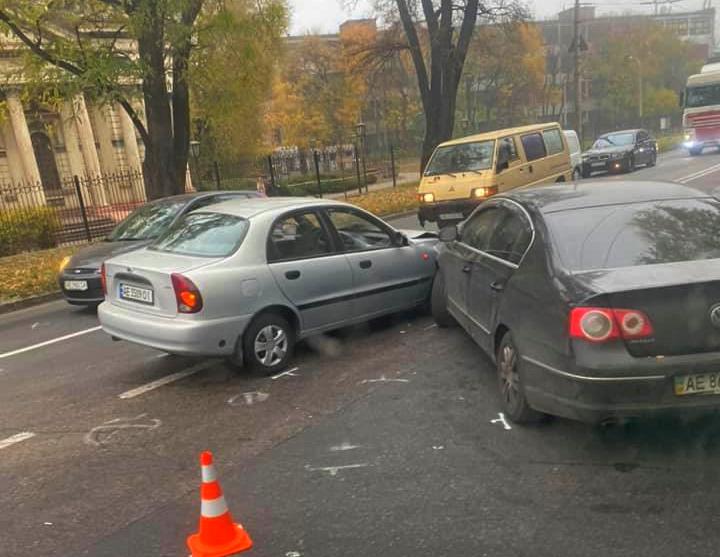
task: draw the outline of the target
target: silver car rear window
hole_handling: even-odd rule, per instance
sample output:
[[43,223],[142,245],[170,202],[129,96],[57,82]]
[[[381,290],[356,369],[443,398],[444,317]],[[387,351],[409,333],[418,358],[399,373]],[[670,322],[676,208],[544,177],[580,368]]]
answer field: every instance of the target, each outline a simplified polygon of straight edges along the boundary
[[183,217],[152,245],[148,249],[184,255],[207,257],[226,257],[235,252],[241,244],[249,227],[249,220],[231,215],[216,213],[194,212]]

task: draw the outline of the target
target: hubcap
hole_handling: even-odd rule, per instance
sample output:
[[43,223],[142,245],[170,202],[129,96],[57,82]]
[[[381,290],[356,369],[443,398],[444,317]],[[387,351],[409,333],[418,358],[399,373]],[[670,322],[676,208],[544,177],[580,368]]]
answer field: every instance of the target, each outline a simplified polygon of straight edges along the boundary
[[507,408],[510,412],[514,412],[517,408],[521,401],[520,384],[520,379],[516,368],[517,360],[516,352],[512,346],[507,345],[502,348],[499,368],[500,374],[500,380],[502,395]]
[[254,345],[255,355],[258,361],[267,367],[273,367],[283,360],[288,351],[288,341],[286,333],[279,327],[275,325],[268,325],[259,331],[255,338]]

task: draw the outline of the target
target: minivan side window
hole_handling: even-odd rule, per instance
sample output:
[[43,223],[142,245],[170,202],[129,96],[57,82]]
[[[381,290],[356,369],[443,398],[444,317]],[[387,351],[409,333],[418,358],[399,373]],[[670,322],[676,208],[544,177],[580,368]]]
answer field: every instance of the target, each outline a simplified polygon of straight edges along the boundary
[[511,161],[518,159],[519,157],[514,137],[510,136],[499,139],[499,151],[504,148],[507,149],[510,156],[509,159]]
[[549,155],[554,155],[560,153],[564,151],[564,147],[562,139],[562,135],[559,129],[555,128],[555,129],[544,130],[543,135],[548,154]]
[[544,141],[542,135],[538,132],[527,134],[522,136],[521,139],[526,156],[527,161],[533,161],[542,158],[546,156],[546,150]]

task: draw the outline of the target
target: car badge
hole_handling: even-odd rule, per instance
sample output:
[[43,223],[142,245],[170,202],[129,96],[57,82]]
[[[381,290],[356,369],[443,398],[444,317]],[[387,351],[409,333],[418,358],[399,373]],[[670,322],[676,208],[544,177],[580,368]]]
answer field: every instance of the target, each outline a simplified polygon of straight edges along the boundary
[[713,305],[710,311],[710,320],[713,326],[720,329],[720,303]]
[[74,274],[81,274],[82,272],[82,270],[80,269],[76,269],[72,272],[74,272]]
[[450,192],[454,192],[455,190],[454,186],[450,185],[452,186],[450,186],[448,191]]

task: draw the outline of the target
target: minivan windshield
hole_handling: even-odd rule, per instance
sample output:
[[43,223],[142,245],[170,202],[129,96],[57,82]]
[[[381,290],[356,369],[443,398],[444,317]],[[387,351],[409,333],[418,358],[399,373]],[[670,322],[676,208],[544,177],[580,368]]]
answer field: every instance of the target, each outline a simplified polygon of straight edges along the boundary
[[147,204],[139,208],[117,225],[107,237],[106,241],[120,241],[149,240],[158,237],[172,222],[186,204],[185,200],[170,199]]
[[486,141],[472,142],[438,147],[427,166],[424,176],[432,176],[468,172],[478,172],[492,167],[495,148],[495,139]]
[[651,202],[585,208],[552,213],[546,216],[547,224],[563,265],[568,271],[583,271],[720,258],[720,244],[714,231],[720,232],[720,202],[713,199],[701,198]]
[[154,243],[148,248],[152,250],[185,255],[204,257],[226,257],[232,254],[241,244],[249,227],[249,220],[231,215],[215,213],[195,212],[187,215],[182,218]]

